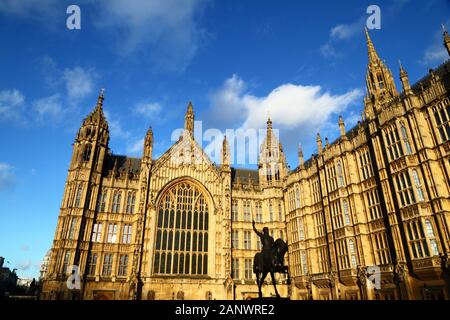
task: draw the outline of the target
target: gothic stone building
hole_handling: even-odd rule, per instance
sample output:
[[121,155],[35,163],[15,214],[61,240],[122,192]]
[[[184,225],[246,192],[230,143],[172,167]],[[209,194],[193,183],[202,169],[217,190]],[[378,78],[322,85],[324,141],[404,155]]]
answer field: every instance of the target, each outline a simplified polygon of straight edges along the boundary
[[[339,118],[340,138],[323,146],[321,136],[317,135],[318,152],[305,162],[299,149],[299,166],[294,170],[288,169],[282,148],[272,131],[272,121],[267,122],[267,135],[261,147],[257,171],[230,168],[230,151],[226,137],[223,143],[220,166],[213,164],[194,139],[194,112],[190,103],[186,114],[184,133],[177,142],[158,159],[152,158],[153,134],[151,128],[146,134],[142,158],[113,155],[108,148],[109,130],[102,108],[104,97],[100,95],[95,109],[84,121],[76,137],[48,269],[42,292],[42,299],[244,299],[257,295],[257,288],[252,271],[252,258],[260,248],[259,240],[252,230],[251,222],[254,217],[258,230],[267,225],[275,238],[282,237],[289,243],[288,262],[292,282],[278,276],[279,293],[292,299],[449,299],[450,203],[450,60],[411,87],[406,71],[400,66],[401,93],[397,91],[392,73],[379,57],[366,30],[369,59],[367,71],[367,92],[363,117],[355,128],[346,132],[343,120]],[[66,283],[71,271],[70,266],[77,266],[81,281],[79,289],[70,289]],[[450,36],[444,31],[444,44],[450,55]],[[264,295],[273,294],[273,287],[264,285]]]

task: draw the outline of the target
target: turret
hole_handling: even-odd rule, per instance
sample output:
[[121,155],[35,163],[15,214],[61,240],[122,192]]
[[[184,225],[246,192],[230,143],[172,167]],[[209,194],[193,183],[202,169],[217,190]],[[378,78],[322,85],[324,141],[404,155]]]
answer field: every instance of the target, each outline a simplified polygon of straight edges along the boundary
[[189,133],[192,138],[194,137],[194,123],[195,115],[194,115],[192,102],[189,102],[185,116],[185,124],[184,129]]
[[345,128],[345,124],[342,116],[339,116],[338,125],[339,123],[340,132],[340,136],[342,140],[346,140],[347,138]]
[[402,83],[403,91],[406,95],[408,95],[412,93],[412,92],[408,76],[407,72],[405,70],[402,65],[400,61],[399,60],[400,68],[400,79]]
[[298,161],[299,167],[303,167],[304,165],[304,157],[301,144],[299,144],[298,151]]
[[320,133],[317,133],[316,142],[317,142],[318,154],[321,154],[323,149],[321,135],[320,137]]
[[144,142],[143,159],[143,161],[145,161],[149,163],[151,163],[152,159],[153,141],[153,134],[152,127],[150,127],[147,132]]
[[226,136],[224,136],[224,138],[221,151],[221,159],[222,169],[229,169],[230,167],[230,147]]

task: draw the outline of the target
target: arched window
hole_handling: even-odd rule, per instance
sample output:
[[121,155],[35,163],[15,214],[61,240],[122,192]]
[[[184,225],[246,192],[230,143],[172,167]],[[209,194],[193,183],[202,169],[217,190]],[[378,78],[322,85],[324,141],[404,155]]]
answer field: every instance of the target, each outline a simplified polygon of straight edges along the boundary
[[343,187],[344,185],[344,179],[342,166],[341,161],[338,161],[337,166],[338,175],[339,183],[339,187]]
[[114,191],[113,196],[112,213],[118,213],[120,212],[121,198],[121,191]]
[[404,142],[406,149],[407,154],[412,154],[412,152],[408,137],[406,128],[402,123],[401,128],[401,130],[402,138]]
[[89,143],[85,145],[82,156],[82,160],[85,162],[88,162],[90,160],[91,156],[92,147],[90,143]]
[[346,199],[344,199],[343,202],[343,208],[345,221],[345,225],[350,225],[350,217],[348,203]]
[[207,242],[208,236],[209,217],[208,206],[205,196],[196,186],[186,182],[180,182],[169,189],[162,197],[157,209],[158,215],[155,249],[154,267],[153,272],[156,274],[177,274],[196,275],[194,274],[207,275],[207,270],[204,255],[208,250]]
[[83,190],[83,185],[81,184],[80,183],[77,189],[77,191],[75,203],[75,207],[79,207],[81,203],[81,198]]

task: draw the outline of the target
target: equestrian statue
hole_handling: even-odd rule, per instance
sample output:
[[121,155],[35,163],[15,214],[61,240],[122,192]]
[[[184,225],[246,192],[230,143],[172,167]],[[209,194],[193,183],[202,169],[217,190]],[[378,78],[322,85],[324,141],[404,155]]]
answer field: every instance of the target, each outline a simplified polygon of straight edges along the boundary
[[252,223],[253,229],[260,239],[262,244],[262,251],[256,254],[254,258],[253,271],[256,275],[259,293],[259,298],[262,298],[262,294],[261,287],[268,273],[270,273],[277,298],[281,298],[277,290],[274,273],[280,273],[287,274],[288,278],[288,285],[290,281],[288,270],[288,267],[284,265],[284,256],[288,249],[287,245],[281,238],[274,241],[273,237],[269,235],[269,229],[265,226],[262,232],[258,231],[255,226],[255,222],[253,219]]

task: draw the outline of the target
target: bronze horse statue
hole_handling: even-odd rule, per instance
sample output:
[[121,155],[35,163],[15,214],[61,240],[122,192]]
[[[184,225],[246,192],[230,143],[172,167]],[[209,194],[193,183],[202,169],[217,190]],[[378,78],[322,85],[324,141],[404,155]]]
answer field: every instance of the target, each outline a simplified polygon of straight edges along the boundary
[[253,228],[255,232],[260,238],[263,245],[262,251],[256,254],[254,258],[253,271],[256,275],[259,293],[259,298],[262,298],[262,293],[261,288],[268,273],[270,273],[277,298],[281,298],[277,290],[275,277],[274,274],[279,273],[287,274],[288,278],[288,283],[289,285],[290,279],[288,271],[288,267],[284,265],[284,256],[288,249],[287,244],[281,239],[274,240],[269,234],[269,231],[267,227],[263,228],[263,232],[256,231],[254,220],[253,223]]

